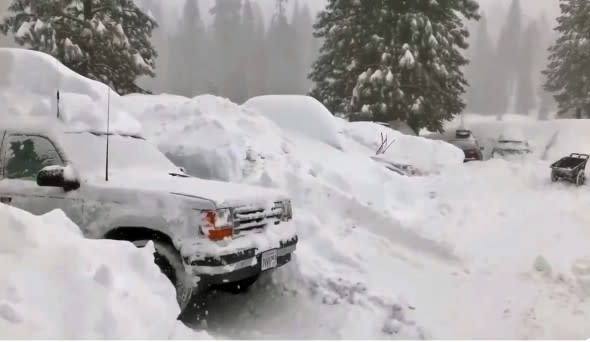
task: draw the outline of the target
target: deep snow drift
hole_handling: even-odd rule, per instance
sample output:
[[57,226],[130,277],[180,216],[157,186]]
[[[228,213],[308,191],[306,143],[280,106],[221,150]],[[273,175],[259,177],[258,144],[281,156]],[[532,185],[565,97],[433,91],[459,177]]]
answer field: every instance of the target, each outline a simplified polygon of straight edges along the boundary
[[[144,125],[144,134],[181,166],[201,177],[279,188],[293,198],[295,223],[301,240],[292,263],[271,275],[264,276],[247,294],[239,296],[212,294],[208,299],[207,331],[214,335],[247,338],[583,338],[590,336],[590,268],[589,193],[587,189],[549,183],[549,161],[538,157],[514,163],[498,160],[463,165],[461,151],[443,142],[405,136],[376,124],[350,124],[337,119],[325,121],[338,136],[340,145],[336,147],[300,126],[291,128],[251,109],[209,95],[190,99],[168,95],[154,96],[114,96],[113,108],[135,115]],[[559,140],[551,139],[554,125],[547,123],[547,134],[523,126],[524,134],[540,135],[539,144],[556,156],[560,149],[583,148],[584,140],[577,139],[588,130],[564,123]],[[383,157],[390,161],[415,165],[428,175],[423,177],[408,177],[392,172],[371,158],[379,146],[381,133],[396,141]],[[89,97],[98,109],[104,106],[104,97],[94,97],[87,86],[72,86],[69,92]],[[29,108],[28,99],[8,97],[14,108]],[[39,78],[21,86],[34,94]],[[41,71],[46,64],[44,59],[28,65]],[[39,94],[50,102],[52,88]],[[14,93],[18,87],[4,84],[4,91]],[[501,134],[494,128],[485,128],[492,137]],[[55,319],[48,315],[39,315],[45,323]],[[21,310],[31,310],[36,306],[24,305]],[[153,315],[142,306],[142,315]],[[120,331],[124,337],[134,330]],[[150,319],[146,329],[156,324]],[[82,273],[92,279],[95,273]],[[102,306],[91,313],[102,313]]]
[[[166,153],[192,173],[206,177],[280,188],[291,194],[295,208],[295,220],[301,240],[294,263],[264,280],[246,297],[214,296],[209,304],[210,332],[250,338],[381,338],[394,337],[475,338],[502,338],[581,337],[590,334],[584,322],[590,318],[588,296],[584,290],[588,285],[588,228],[575,217],[564,221],[560,216],[582,195],[560,185],[550,188],[546,163],[531,161],[515,164],[500,161],[463,165],[461,151],[445,143],[406,136],[372,123],[347,123],[334,118],[331,130],[339,132],[341,145],[336,147],[317,137],[316,130],[303,134],[302,127],[289,128],[285,119],[279,124],[247,108],[208,95],[195,98],[131,96],[123,98],[142,121],[147,136],[153,138]],[[386,155],[389,160],[412,164],[429,173],[428,177],[403,177],[389,171],[371,159],[380,144],[380,132],[396,140]],[[232,324],[224,320],[229,314],[237,318]]]
[[81,232],[60,210],[38,217],[4,205],[0,205],[0,298],[0,338],[19,339],[135,339],[210,338],[207,334],[192,332],[176,319],[179,311],[173,286],[153,262],[153,245],[138,249],[130,243],[104,240],[91,240],[83,238]]

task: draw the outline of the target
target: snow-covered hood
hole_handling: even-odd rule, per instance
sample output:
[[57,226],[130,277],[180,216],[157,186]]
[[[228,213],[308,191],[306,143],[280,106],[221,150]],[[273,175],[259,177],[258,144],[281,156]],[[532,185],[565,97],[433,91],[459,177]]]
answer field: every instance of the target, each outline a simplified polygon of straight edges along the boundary
[[[141,192],[145,191],[153,193],[162,193],[212,202],[218,208],[224,208],[241,206],[246,205],[254,205],[264,207],[268,206],[275,202],[288,199],[285,195],[278,191],[271,189],[234,183],[201,179],[196,177],[189,177],[155,174],[149,175],[142,174],[140,178],[136,175],[115,173],[111,176],[111,180],[108,183],[108,187],[112,188],[129,190],[135,192]],[[99,186],[103,186],[106,182],[102,182]]]

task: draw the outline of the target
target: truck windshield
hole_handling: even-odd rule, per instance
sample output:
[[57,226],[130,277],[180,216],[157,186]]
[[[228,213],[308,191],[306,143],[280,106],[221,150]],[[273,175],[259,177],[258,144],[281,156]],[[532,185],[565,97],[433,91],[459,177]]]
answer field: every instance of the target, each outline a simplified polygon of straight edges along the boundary
[[[178,172],[178,168],[169,160],[153,145],[149,142],[141,138],[129,136],[115,135],[109,135],[109,169],[113,171],[123,171],[135,169],[143,169],[144,171],[159,172]],[[106,160],[106,135],[85,132],[83,133],[66,133],[61,136],[60,144],[64,151],[69,162],[83,175],[88,175],[93,174],[104,175]]]

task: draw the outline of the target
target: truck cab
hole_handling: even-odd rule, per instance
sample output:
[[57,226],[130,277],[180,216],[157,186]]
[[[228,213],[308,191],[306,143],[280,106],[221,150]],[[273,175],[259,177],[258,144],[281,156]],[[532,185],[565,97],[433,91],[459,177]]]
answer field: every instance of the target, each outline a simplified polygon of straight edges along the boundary
[[65,129],[27,126],[0,130],[0,202],[40,215],[56,209],[62,209],[69,218],[79,226],[86,237],[97,239],[126,240],[140,248],[153,244],[155,262],[176,288],[178,301],[183,310],[193,294],[213,286],[219,286],[234,292],[244,291],[263,273],[289,263],[299,240],[292,219],[291,201],[282,194],[269,189],[225,182],[205,180],[189,175],[170,161],[153,145],[140,136]]

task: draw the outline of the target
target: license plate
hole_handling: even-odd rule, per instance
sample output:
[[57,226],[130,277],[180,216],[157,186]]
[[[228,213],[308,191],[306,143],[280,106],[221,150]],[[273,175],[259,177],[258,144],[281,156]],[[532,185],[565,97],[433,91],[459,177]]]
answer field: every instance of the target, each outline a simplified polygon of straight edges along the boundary
[[261,271],[264,271],[273,268],[277,267],[277,250],[275,249],[276,250],[272,250],[264,252],[261,257]]

